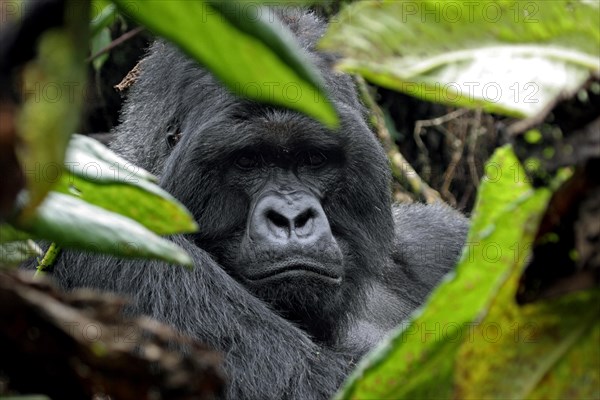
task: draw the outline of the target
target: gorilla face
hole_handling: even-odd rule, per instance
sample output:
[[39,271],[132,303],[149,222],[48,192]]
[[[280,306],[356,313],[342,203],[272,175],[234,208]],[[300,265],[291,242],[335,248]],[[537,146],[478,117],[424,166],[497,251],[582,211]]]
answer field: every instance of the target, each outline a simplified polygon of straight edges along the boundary
[[327,287],[340,285],[343,274],[341,249],[333,236],[330,224],[322,205],[332,184],[339,176],[340,164],[343,154],[339,148],[320,146],[307,147],[306,142],[277,144],[265,143],[257,147],[249,146],[241,150],[228,174],[233,184],[240,187],[249,203],[249,210],[237,257],[229,252],[222,262],[251,287],[256,289],[282,286],[285,282],[311,284]]
[[[183,90],[181,95],[191,97],[184,104],[196,104],[184,114],[178,113],[180,141],[165,154],[162,185],[188,207],[198,220],[200,231],[194,238],[196,244],[211,254],[227,272],[257,296],[269,303],[286,318],[297,322],[317,337],[327,337],[345,316],[340,310],[353,310],[348,304],[354,302],[353,292],[369,284],[368,278],[388,259],[393,236],[387,159],[380,146],[366,125],[351,80],[324,70],[332,88],[332,97],[341,119],[341,127],[334,131],[299,113],[241,100],[218,85],[211,76],[195,67],[185,71],[188,82],[198,82],[199,91]],[[167,147],[172,135],[163,133]],[[206,100],[206,91],[211,93],[209,104]]]
[[[344,258],[339,244],[333,234],[330,222],[324,206],[331,194],[334,181],[340,178],[344,155],[342,150],[335,143],[312,145],[303,137],[292,141],[293,134],[281,132],[270,137],[259,139],[263,143],[246,145],[238,151],[228,173],[227,183],[237,188],[246,201],[248,212],[240,226],[244,229],[238,232],[218,259],[226,269],[254,293],[288,315],[304,308],[318,309],[318,302],[327,302],[338,293],[344,278]],[[271,120],[263,124],[257,123],[267,129],[275,129]]]

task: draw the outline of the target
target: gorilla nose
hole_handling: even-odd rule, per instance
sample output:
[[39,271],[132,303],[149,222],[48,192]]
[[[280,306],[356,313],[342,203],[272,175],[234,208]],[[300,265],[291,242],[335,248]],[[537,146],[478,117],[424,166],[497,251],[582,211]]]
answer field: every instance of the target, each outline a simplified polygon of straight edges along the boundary
[[313,195],[297,192],[289,194],[268,194],[258,201],[250,221],[250,235],[255,240],[263,240],[273,243],[286,244],[290,242],[297,241],[303,244],[309,244],[332,235],[329,224],[320,203]]

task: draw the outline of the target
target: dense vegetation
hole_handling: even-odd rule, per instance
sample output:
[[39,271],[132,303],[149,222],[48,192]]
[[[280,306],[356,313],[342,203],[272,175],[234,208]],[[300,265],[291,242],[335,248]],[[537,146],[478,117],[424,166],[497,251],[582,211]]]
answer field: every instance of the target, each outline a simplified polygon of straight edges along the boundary
[[[448,202],[471,214],[469,238],[455,272],[447,277],[419,312],[412,315],[388,340],[362,362],[337,397],[342,398],[600,398],[600,294],[598,287],[600,272],[600,183],[596,172],[600,156],[600,7],[595,1],[519,1],[445,2],[427,1],[327,2],[315,6],[332,21],[320,46],[342,55],[338,68],[355,75],[372,123],[388,154],[394,174],[396,199],[405,201]],[[0,349],[20,339],[6,316],[36,308],[28,297],[35,284],[7,272],[27,257],[40,257],[40,275],[61,248],[74,248],[129,257],[158,258],[175,264],[190,265],[188,254],[161,236],[194,231],[198,228],[186,209],[155,183],[155,177],[115,155],[98,142],[72,132],[98,133],[111,129],[119,104],[118,94],[105,99],[107,71],[132,69],[139,54],[139,41],[157,35],[172,41],[216,74],[232,91],[255,100],[296,109],[329,126],[337,126],[337,117],[322,88],[322,78],[287,35],[270,24],[271,13],[254,2],[170,1],[70,1],[0,3],[5,6],[0,53],[0,164],[4,175],[0,200],[0,316]],[[112,353],[90,351],[86,356],[90,366]],[[59,315],[49,313],[47,333],[61,324]],[[43,255],[34,239],[54,243]],[[98,109],[88,101],[99,98],[105,118],[98,120]],[[16,360],[0,359],[0,373],[8,369]],[[75,351],[84,353],[93,345],[82,340]],[[8,387],[24,378],[7,375]],[[300,94],[290,99],[289,84]],[[91,70],[93,86],[85,83]],[[44,379],[32,374],[25,380]],[[52,297],[67,302],[61,293]],[[111,84],[124,78],[111,76]]]

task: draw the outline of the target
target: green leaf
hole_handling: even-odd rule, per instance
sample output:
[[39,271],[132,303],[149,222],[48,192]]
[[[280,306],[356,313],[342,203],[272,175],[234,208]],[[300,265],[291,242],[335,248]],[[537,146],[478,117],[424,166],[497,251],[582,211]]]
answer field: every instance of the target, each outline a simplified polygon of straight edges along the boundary
[[74,135],[64,160],[68,171],[64,171],[54,189],[55,191],[76,196],[89,203],[135,220],[154,232],[163,235],[196,231],[198,227],[193,217],[182,204],[168,193],[150,181],[157,179],[144,170],[129,163],[95,140],[79,135]]
[[354,373],[338,397],[342,399],[371,398],[413,399],[420,398],[452,398],[454,386],[453,377],[454,365],[459,348],[463,342],[470,340],[477,317],[484,314],[508,276],[510,272],[521,267],[527,254],[539,221],[550,196],[548,189],[533,190],[528,183],[514,177],[525,177],[524,172],[509,146],[497,150],[486,168],[487,175],[481,185],[466,245],[456,270],[432,294],[423,308],[413,314],[390,339],[369,356]]
[[25,66],[23,73],[23,85],[24,101],[18,119],[18,134],[22,144],[17,149],[17,156],[26,176],[29,202],[22,211],[20,218],[24,221],[31,216],[37,206],[43,199],[54,183],[53,176],[48,176],[49,171],[60,171],[70,134],[75,130],[79,120],[85,83],[85,67],[83,61],[88,48],[87,37],[89,4],[78,0],[69,0],[65,5],[65,23],[63,27],[46,31],[40,39],[37,58]]
[[0,243],[2,243],[25,240],[31,238],[31,235],[12,226],[12,225],[5,223],[0,223]]
[[230,89],[237,94],[259,101],[292,108],[305,113],[331,127],[339,125],[335,110],[322,90],[325,86],[319,73],[287,30],[274,19],[273,11],[262,7],[251,7],[256,13],[240,11],[239,3],[170,0],[172,1],[115,0],[123,13],[133,18],[153,31],[170,40],[209,69]]
[[27,240],[23,241],[18,241],[0,244],[0,267],[2,264],[9,265],[17,265],[30,258],[35,256],[39,256],[43,254],[42,251],[36,243],[31,240]]
[[600,291],[575,293],[550,301],[540,302],[519,307],[514,300],[518,286],[521,270],[517,268],[509,281],[505,282],[494,300],[486,317],[475,327],[471,340],[464,342],[457,358],[455,377],[455,398],[521,399],[544,398],[597,398],[600,394],[600,348],[598,344],[598,329],[600,325]]
[[[114,172],[106,177],[110,180],[114,179],[125,182],[135,182],[137,178],[153,182],[157,182],[157,177],[142,168],[131,163],[110,150],[105,146],[99,142],[86,136],[74,134],[71,137],[66,158],[66,165],[68,170],[76,174],[82,174],[83,177],[87,176],[85,169],[85,164],[80,164],[81,161],[103,162],[111,165]],[[94,160],[85,159],[91,156]]]
[[19,226],[20,229],[25,230],[37,238],[49,240],[56,243],[62,247],[71,248],[132,258],[154,258],[181,265],[192,266],[192,260],[183,250],[173,243],[161,238],[133,220],[105,210],[68,195],[51,192],[37,209],[35,214],[28,222],[27,226]]
[[[92,36],[91,45],[91,54],[94,55],[101,50],[107,47],[111,42],[111,36],[109,28],[102,28],[96,35]],[[99,71],[108,58],[109,54],[107,53],[103,53],[93,59],[92,63],[95,70]]]
[[374,83],[427,100],[459,107],[482,107],[487,111],[519,116],[532,116],[544,109],[563,91],[574,91],[593,73],[600,73],[600,9],[597,2],[563,0],[549,1],[464,1],[442,2],[435,0],[406,1],[385,0],[377,1],[356,2],[342,11],[321,42],[323,48],[339,52],[346,57],[339,66],[342,70],[358,73]]
[[[584,298],[577,299],[580,303],[566,310],[569,318],[565,323],[574,322],[565,336],[561,338],[562,343],[558,343],[559,349],[566,349],[565,353],[556,362],[527,396],[528,399],[566,398],[571,396],[578,399],[600,399],[600,377],[597,373],[600,369],[600,349],[598,345],[600,341],[600,319],[598,313],[590,316],[589,312],[593,309],[598,310],[599,299],[597,293],[594,295],[582,294],[581,297],[586,296],[588,301]],[[559,320],[565,313],[555,313],[556,309],[552,309],[553,313],[557,314],[553,321],[563,323]],[[553,334],[553,330],[549,330],[545,332],[547,341],[549,335]],[[572,319],[580,314],[582,318],[576,321]],[[584,324],[592,322],[591,328],[586,328]],[[571,343],[565,343],[567,338]]]
[[116,9],[115,5],[107,1],[101,0],[94,0],[91,4],[91,11],[90,32],[92,37],[96,36],[99,32],[105,28],[109,27],[116,18]]
[[134,185],[120,182],[106,183],[83,179],[66,171],[61,180],[53,190],[80,198],[86,202],[135,220],[150,230],[160,235],[166,235],[180,233],[195,232],[198,228],[193,218],[182,204],[157,186],[146,181],[139,181]]

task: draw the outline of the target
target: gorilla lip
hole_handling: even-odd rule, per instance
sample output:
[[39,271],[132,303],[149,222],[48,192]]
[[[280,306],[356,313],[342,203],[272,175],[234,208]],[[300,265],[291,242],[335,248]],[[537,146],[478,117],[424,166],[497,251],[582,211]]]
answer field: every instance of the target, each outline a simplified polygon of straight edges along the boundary
[[266,272],[250,276],[247,275],[246,278],[251,281],[260,281],[281,278],[288,276],[293,278],[312,277],[317,277],[335,284],[340,284],[342,280],[341,276],[335,273],[334,268],[323,266],[322,264],[307,260],[299,260],[295,259],[276,263]]

